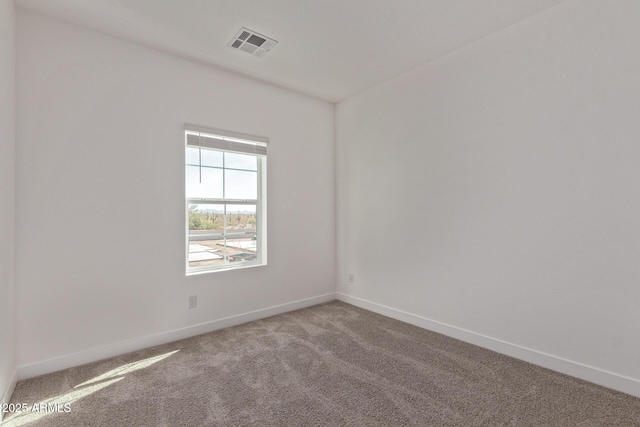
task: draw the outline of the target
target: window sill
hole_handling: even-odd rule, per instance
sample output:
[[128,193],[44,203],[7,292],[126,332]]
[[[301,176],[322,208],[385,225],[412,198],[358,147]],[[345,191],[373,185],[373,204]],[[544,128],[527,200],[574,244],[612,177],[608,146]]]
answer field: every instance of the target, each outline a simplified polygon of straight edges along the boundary
[[253,263],[251,264],[239,265],[227,266],[216,268],[208,268],[196,270],[191,270],[186,272],[186,276],[195,276],[209,273],[213,273],[231,271],[251,268],[262,267],[268,265],[265,263]]

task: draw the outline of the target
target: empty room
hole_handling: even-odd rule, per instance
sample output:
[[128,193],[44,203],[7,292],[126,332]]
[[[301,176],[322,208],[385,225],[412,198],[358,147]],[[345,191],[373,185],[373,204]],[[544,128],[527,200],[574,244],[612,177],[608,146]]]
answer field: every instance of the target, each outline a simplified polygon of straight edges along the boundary
[[0,0],[0,426],[499,426],[640,426],[640,2],[631,0]]

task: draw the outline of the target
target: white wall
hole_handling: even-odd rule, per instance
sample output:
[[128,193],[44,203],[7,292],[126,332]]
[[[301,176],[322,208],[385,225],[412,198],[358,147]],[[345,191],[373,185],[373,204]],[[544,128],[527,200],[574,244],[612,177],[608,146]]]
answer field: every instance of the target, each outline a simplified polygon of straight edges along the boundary
[[0,403],[9,397],[15,372],[15,198],[15,112],[16,108],[15,97],[16,86],[15,79],[15,8],[12,0],[0,0]]
[[[45,360],[211,321],[335,292],[335,211],[333,105],[61,22],[20,9],[18,13],[18,152],[17,175],[18,288],[18,358],[27,375],[68,365]],[[184,277],[183,124],[187,123],[269,137],[268,180],[268,267]],[[187,310],[189,294],[198,294],[198,309]],[[108,355],[106,350],[86,353],[91,357]]]
[[[581,372],[587,378],[640,396],[640,223],[640,57],[638,53],[640,3],[633,1],[572,0],[338,104],[336,115],[338,191],[338,289],[347,300],[390,313],[511,352],[565,371]],[[348,281],[348,273],[354,273],[354,284]]]

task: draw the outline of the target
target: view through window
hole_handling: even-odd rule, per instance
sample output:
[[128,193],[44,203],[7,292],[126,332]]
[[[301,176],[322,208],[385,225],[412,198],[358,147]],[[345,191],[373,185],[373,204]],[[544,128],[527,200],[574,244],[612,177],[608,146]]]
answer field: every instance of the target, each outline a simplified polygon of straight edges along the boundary
[[266,143],[265,139],[247,139],[215,131],[205,132],[187,128],[185,132],[185,181],[187,232],[187,273],[263,264],[266,260],[264,230],[266,222],[264,193],[265,195]]

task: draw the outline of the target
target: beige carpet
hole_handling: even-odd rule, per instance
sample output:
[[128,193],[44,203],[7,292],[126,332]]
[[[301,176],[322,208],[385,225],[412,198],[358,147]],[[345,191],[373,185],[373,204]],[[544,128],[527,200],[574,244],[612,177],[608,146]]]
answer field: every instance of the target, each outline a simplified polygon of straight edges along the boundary
[[[559,374],[339,302],[321,305],[20,382],[11,401],[31,406],[27,412],[9,415],[3,426],[33,425],[46,426],[358,426],[640,426],[640,399]],[[61,413],[32,412],[32,404],[44,402]]]

